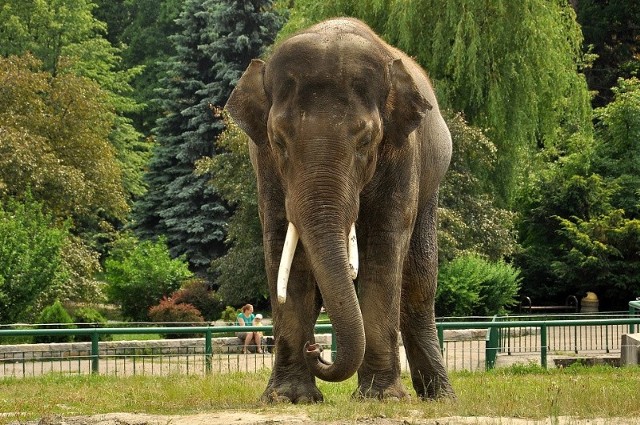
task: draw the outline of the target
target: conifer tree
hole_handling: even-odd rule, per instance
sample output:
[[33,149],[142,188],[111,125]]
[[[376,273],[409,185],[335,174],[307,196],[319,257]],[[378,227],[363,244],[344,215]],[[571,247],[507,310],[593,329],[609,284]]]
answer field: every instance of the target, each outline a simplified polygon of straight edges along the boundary
[[157,144],[147,177],[149,191],[138,204],[136,210],[136,228],[141,237],[152,237],[165,234],[173,256],[185,254],[194,272],[205,275],[211,260],[223,254],[227,222],[230,212],[213,185],[209,184],[210,175],[195,175],[195,164],[199,159],[217,154],[214,142],[224,127],[223,120],[214,113],[214,107],[224,106],[232,89],[251,59],[260,56],[264,48],[272,43],[280,24],[280,19],[274,11],[270,0],[239,1],[235,0],[187,0],[177,21],[180,31],[172,37],[176,53],[167,64],[167,75],[159,91],[164,117],[158,120],[156,130]]

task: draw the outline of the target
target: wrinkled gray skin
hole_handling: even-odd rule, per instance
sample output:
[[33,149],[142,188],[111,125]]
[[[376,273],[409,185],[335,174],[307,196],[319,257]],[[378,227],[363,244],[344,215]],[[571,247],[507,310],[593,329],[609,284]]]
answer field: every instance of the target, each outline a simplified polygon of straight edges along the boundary
[[[280,44],[266,63],[255,59],[246,70],[226,105],[230,115],[252,140],[250,151],[257,179],[267,273],[271,295],[276,352],[275,365],[262,400],[304,402],[323,400],[314,377],[329,381],[342,381],[358,372],[357,397],[402,398],[409,396],[400,380],[398,329],[402,334],[416,394],[425,399],[453,395],[438,345],[434,316],[437,267],[436,215],[438,186],[447,169],[451,153],[451,136],[440,114],[432,88],[424,71],[406,55],[381,41],[365,24],[353,19],[327,20],[295,35]],[[276,295],[276,279],[288,222],[295,224],[301,238],[291,268],[286,303],[279,305]],[[322,361],[314,344],[313,326],[323,304],[337,334],[337,354],[333,365]],[[360,273],[354,284],[348,272],[347,235],[355,221],[359,247]]]

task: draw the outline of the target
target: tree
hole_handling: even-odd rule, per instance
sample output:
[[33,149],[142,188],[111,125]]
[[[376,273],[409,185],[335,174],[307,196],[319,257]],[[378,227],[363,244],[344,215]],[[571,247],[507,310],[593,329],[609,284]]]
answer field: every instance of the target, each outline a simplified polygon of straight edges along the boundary
[[640,194],[638,181],[640,149],[640,81],[634,78],[620,81],[618,87],[613,89],[615,99],[605,107],[596,110],[597,125],[595,144],[592,148],[565,158],[555,166],[540,174],[540,181],[534,185],[523,203],[523,214],[520,223],[521,242],[523,249],[517,260],[521,266],[525,280],[523,288],[530,294],[537,295],[541,298],[557,295],[582,294],[587,291],[597,292],[603,308],[622,309],[640,293],[640,282],[638,278],[640,267]]
[[515,212],[496,207],[496,200],[490,185],[487,185],[487,176],[494,172],[497,162],[495,146],[480,129],[468,125],[460,114],[445,113],[445,119],[454,141],[451,163],[440,189],[439,206],[439,262],[444,263],[462,255],[476,254],[493,261],[508,257],[516,251]]
[[110,130],[109,140],[116,149],[116,157],[121,173],[120,177],[128,198],[135,198],[143,193],[142,172],[150,148],[124,114],[139,110],[140,105],[130,99],[131,89],[128,81],[141,72],[141,68],[121,69],[120,49],[113,46],[100,35],[106,31],[106,26],[92,15],[95,5],[89,0],[65,0],[39,1],[1,0],[0,5],[0,55],[5,56],[30,53],[40,60],[40,70],[50,73],[55,79],[66,73],[85,77],[97,83],[103,91],[98,101],[105,103],[104,120],[109,119]]
[[109,141],[111,126],[111,110],[106,99],[108,95],[93,82],[86,78],[63,72],[55,76],[48,72],[40,70],[40,62],[31,56],[0,58],[0,134],[0,198],[13,197],[23,197],[28,190],[58,218],[72,217],[77,220],[87,216],[99,221],[103,215],[124,219],[128,209],[122,185],[121,172],[113,146]]
[[219,196],[217,188],[207,183],[211,177],[194,173],[194,164],[200,158],[217,154],[214,141],[223,129],[222,120],[213,113],[212,106],[224,105],[235,83],[252,58],[259,56],[264,45],[273,41],[279,20],[271,8],[271,1],[202,1],[188,0],[185,4],[177,22],[182,31],[172,37],[177,54],[169,61],[167,76],[163,81],[164,88],[159,91],[165,116],[159,120],[156,130],[158,143],[147,176],[149,191],[136,208],[136,228],[140,236],[148,238],[160,234],[166,235],[173,256],[186,255],[193,270],[203,275],[213,259],[225,253],[224,241],[229,210]]
[[591,66],[585,68],[585,73],[589,87],[595,94],[592,102],[594,106],[601,107],[612,101],[615,95],[612,90],[616,85],[618,78],[629,78],[637,74],[640,70],[640,63],[637,58],[640,53],[640,3],[626,0],[574,0],[578,21],[581,25],[584,36],[585,50],[596,56]]
[[497,148],[496,172],[488,176],[501,206],[510,206],[516,195],[518,186],[530,170],[529,163],[537,149],[563,149],[567,133],[590,131],[589,97],[584,77],[575,71],[582,62],[581,49],[582,36],[572,8],[565,2],[549,2],[545,0],[526,0],[518,2],[495,0],[479,2],[428,0],[334,0],[322,2],[298,0],[292,10],[291,17],[283,32],[288,34],[309,24],[331,16],[349,15],[363,19],[388,41],[416,58],[426,69],[434,81],[439,101],[444,108],[463,113],[469,124],[486,130],[487,135]]
[[155,99],[157,98],[156,90],[161,87],[161,82],[165,76],[166,71],[162,64],[175,54],[174,44],[170,42],[170,36],[179,31],[175,20],[179,16],[182,0],[99,0],[94,14],[102,21],[106,23],[108,28],[107,39],[115,46],[123,46],[122,55],[122,65],[125,69],[143,66],[143,70],[132,78],[131,84],[134,89],[132,96],[139,103],[145,105],[144,109],[129,112],[127,116],[132,118],[135,127],[145,135],[150,135],[156,120],[161,117],[162,111]]
[[213,261],[212,268],[217,276],[218,292],[226,304],[239,305],[248,301],[258,303],[266,299],[268,295],[267,281],[264,262],[264,254],[262,240],[262,231],[258,212],[256,180],[249,156],[249,147],[250,139],[225,115],[226,128],[216,142],[221,152],[213,157],[203,159],[197,163],[198,172],[212,176],[223,198],[234,207],[234,213],[229,221],[228,234],[226,241],[229,248],[225,255]]
[[640,219],[640,104],[640,80],[635,77],[626,80],[620,79],[617,86],[612,88],[613,102],[604,107],[595,110],[595,116],[597,121],[596,132],[598,142],[595,148],[593,163],[593,171],[608,178],[611,185],[618,188],[612,199],[612,203],[625,211],[625,217]]
[[94,6],[90,0],[57,0],[43,1],[1,0],[0,6],[0,51],[3,56],[14,55],[21,55],[29,51],[41,60],[45,70],[57,75],[61,59],[67,48],[74,47],[87,51],[89,46],[83,43],[88,43],[100,32],[105,31],[105,25],[93,17],[92,10]]

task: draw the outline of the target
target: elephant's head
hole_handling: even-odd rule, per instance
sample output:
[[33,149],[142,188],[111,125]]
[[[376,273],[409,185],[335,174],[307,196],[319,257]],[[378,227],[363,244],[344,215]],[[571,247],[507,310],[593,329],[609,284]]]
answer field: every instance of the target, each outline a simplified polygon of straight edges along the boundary
[[239,81],[226,106],[233,119],[258,147],[270,149],[285,196],[286,216],[290,224],[286,242],[290,255],[283,254],[278,295],[282,303],[286,294],[286,272],[290,266],[298,236],[308,256],[327,311],[332,321],[337,339],[337,354],[334,364],[326,364],[319,357],[316,347],[306,347],[307,364],[317,377],[330,381],[344,380],[356,372],[363,359],[365,344],[363,323],[352,279],[358,255],[348,248],[348,240],[354,247],[355,236],[348,237],[358,217],[361,190],[374,176],[379,155],[386,150],[402,149],[430,106],[421,94],[401,60],[394,59],[371,40],[346,32],[339,39],[328,40],[314,34],[300,34],[286,41],[278,47],[268,62],[253,60]]

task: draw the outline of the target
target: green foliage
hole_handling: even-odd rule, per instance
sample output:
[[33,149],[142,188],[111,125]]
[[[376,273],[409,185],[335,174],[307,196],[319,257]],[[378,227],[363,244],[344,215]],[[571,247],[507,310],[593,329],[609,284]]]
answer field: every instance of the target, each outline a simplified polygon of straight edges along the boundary
[[73,217],[98,219],[98,213],[123,218],[128,209],[121,183],[121,172],[115,157],[115,152],[109,141],[111,109],[106,103],[106,93],[88,79],[70,74],[53,75],[47,72],[39,71],[40,63],[30,55],[19,57],[0,58],[0,133],[0,197],[13,196],[23,196],[29,187],[35,199],[41,200],[58,217]]
[[194,278],[184,283],[182,287],[171,295],[171,300],[176,304],[188,304],[194,306],[202,315],[205,321],[212,321],[219,317],[223,307],[220,297],[216,292],[210,289],[208,283],[201,279]]
[[169,37],[179,31],[175,21],[179,14],[183,0],[98,0],[94,14],[108,26],[107,38],[115,46],[124,45],[121,55],[123,60],[122,64],[123,68],[132,68],[143,67],[142,71],[131,79],[131,84],[134,90],[132,94],[136,101],[146,106],[143,110],[136,110],[126,116],[132,117],[135,127],[145,135],[150,134],[156,120],[162,116],[162,110],[154,99],[158,98],[155,90],[161,87],[161,82],[166,75],[166,69],[162,66],[175,52],[175,46],[170,42]]
[[221,197],[216,179],[214,185],[208,184],[212,176],[194,173],[195,163],[204,156],[213,157],[221,151],[212,143],[224,128],[221,118],[213,111],[215,106],[225,105],[233,87],[252,58],[260,56],[265,46],[273,41],[280,22],[270,0],[255,0],[250,2],[189,0],[184,2],[177,23],[179,31],[171,37],[176,53],[167,61],[166,76],[158,93],[164,116],[158,120],[156,130],[158,143],[147,177],[150,189],[135,208],[136,232],[143,238],[153,237],[158,234],[165,234],[173,256],[185,255],[193,271],[202,277],[207,274],[212,260],[226,253],[225,241],[230,208]]
[[[36,323],[43,324],[56,324],[56,326],[47,326],[46,329],[60,329],[64,328],[71,329],[77,328],[74,324],[71,316],[58,299],[53,304],[43,309],[37,319]],[[71,342],[73,339],[73,335],[43,335],[34,337],[34,343]]]
[[[96,309],[89,307],[81,307],[72,312],[73,321],[78,328],[84,328],[105,327],[107,324],[107,319]],[[92,339],[91,335],[75,335],[75,341],[91,341]],[[106,335],[102,334],[98,336],[100,340],[111,340],[113,335]]]
[[32,312],[39,295],[59,283],[64,270],[62,249],[68,236],[68,224],[56,225],[52,215],[45,213],[41,204],[27,196],[23,204],[10,198],[6,203],[0,202],[0,323],[10,323],[20,320],[26,320]]
[[439,274],[436,301],[436,316],[492,316],[498,314],[505,314],[509,308],[516,304],[516,296],[520,288],[520,282],[519,271],[512,266],[501,261],[497,262],[489,262],[476,255],[467,255],[457,258],[441,267]]
[[[122,114],[139,110],[141,106],[129,98],[131,91],[130,80],[141,72],[140,68],[121,69],[120,49],[113,46],[100,35],[106,31],[106,25],[91,15],[95,5],[87,0],[25,1],[19,0],[5,0],[0,11],[0,56],[32,54],[40,61],[38,69],[64,82],[73,76],[86,78],[99,86],[101,94],[85,93],[82,87],[60,87],[66,95],[61,100],[62,104],[54,116],[54,121],[68,110],[75,111],[85,109],[88,103],[98,103],[104,110],[100,112],[93,111],[84,119],[86,127],[97,129],[94,136],[90,131],[83,135],[90,147],[94,138],[106,140],[113,144],[119,174],[117,192],[110,187],[104,187],[104,193],[123,196],[123,187],[128,198],[141,195],[144,189],[142,182],[142,172],[150,147],[132,126],[131,121]],[[66,136],[77,131],[75,120],[83,120],[72,112],[66,119],[65,125],[72,123]],[[83,159],[90,158],[110,160],[111,156],[89,155]],[[67,150],[73,149],[73,145],[67,145]],[[112,205],[122,207],[122,202]],[[95,125],[99,119],[102,125]],[[105,186],[111,181],[105,179]],[[19,100],[26,105],[26,100]],[[26,127],[32,129],[34,125]]]
[[105,279],[108,284],[106,291],[110,300],[120,306],[123,314],[126,318],[136,321],[147,321],[149,308],[178,289],[184,281],[192,276],[183,258],[172,259],[170,255],[164,238],[160,238],[157,242],[147,241],[139,241],[133,237],[126,235],[113,244],[110,255],[105,261]]
[[627,217],[632,218],[640,218],[640,142],[640,80],[634,77],[627,80],[618,80],[618,86],[611,89],[616,99],[605,107],[596,109],[595,114],[598,124],[596,128],[596,134],[598,139],[593,160],[593,171],[606,177],[610,184],[618,189],[612,194],[612,202],[616,207],[623,208]]
[[439,228],[438,233],[440,262],[449,261],[465,253],[475,252],[495,261],[510,255],[516,250],[516,235],[514,227],[515,214],[508,210],[497,207],[495,198],[487,181],[487,176],[494,172],[496,161],[496,148],[481,130],[468,125],[460,114],[446,113],[445,118],[454,142],[450,167],[440,188]]
[[236,318],[239,312],[239,311],[234,308],[233,306],[226,306],[225,310],[222,312],[221,316],[221,320],[222,320],[227,323],[233,324],[236,322]]
[[612,90],[619,78],[629,78],[639,73],[640,69],[640,62],[637,57],[640,52],[640,3],[623,0],[582,0],[571,2],[575,5],[578,21],[582,27],[585,45],[589,47],[591,54],[596,57],[592,65],[584,70],[589,87],[595,94],[593,101],[594,106],[602,106],[612,101],[615,95]]
[[582,220],[576,217],[569,219],[557,218],[560,224],[559,234],[563,238],[562,253],[556,260],[551,262],[552,270],[557,279],[576,289],[576,293],[584,293],[592,291],[607,300],[610,306],[623,310],[627,301],[635,299],[640,292],[640,219],[627,219],[620,208],[589,220]]
[[485,129],[498,150],[496,170],[489,178],[502,205],[510,205],[522,178],[526,176],[531,156],[540,146],[549,147],[564,143],[564,132],[590,132],[589,97],[584,77],[575,71],[582,61],[581,52],[582,35],[573,10],[567,2],[549,2],[545,0],[528,0],[517,2],[498,0],[478,2],[427,0],[331,0],[322,2],[298,0],[291,12],[291,18],[282,32],[288,34],[325,18],[344,15],[361,18],[388,41],[414,57],[427,70],[434,82],[440,103],[447,109],[462,112],[470,124]]
[[107,324],[107,320],[99,311],[94,308],[88,307],[81,307],[76,310],[73,313],[74,322],[80,324],[90,324],[105,325]]
[[212,269],[217,276],[216,282],[219,286],[218,292],[226,304],[243,304],[249,301],[255,302],[266,299],[268,291],[264,262],[264,254],[262,244],[262,232],[258,214],[256,181],[249,156],[249,139],[225,114],[224,119],[227,128],[216,141],[222,151],[213,157],[204,159],[198,162],[198,172],[214,176],[217,187],[224,198],[235,207],[235,213],[229,221],[227,243],[230,247],[226,254],[212,262]]
[[640,156],[640,83],[636,78],[619,81],[619,87],[614,89],[616,99],[606,107],[596,110],[597,128],[594,147],[584,152],[565,157],[539,174],[539,181],[532,185],[523,205],[520,227],[523,248],[517,259],[525,278],[524,288],[528,294],[541,298],[552,296],[558,298],[590,291],[596,292],[600,299],[600,306],[606,309],[625,309],[627,302],[640,294],[640,281],[637,276],[640,265],[638,229],[640,198],[638,174],[640,170],[638,163]]
[[33,53],[43,61],[45,69],[54,74],[58,73],[61,56],[66,53],[65,49],[74,48],[88,52],[93,48],[89,43],[95,38],[96,34],[105,30],[105,25],[94,18],[92,14],[93,4],[88,0],[26,1],[18,0],[3,0],[0,9],[0,51],[2,56],[15,55],[20,55],[28,51]]

